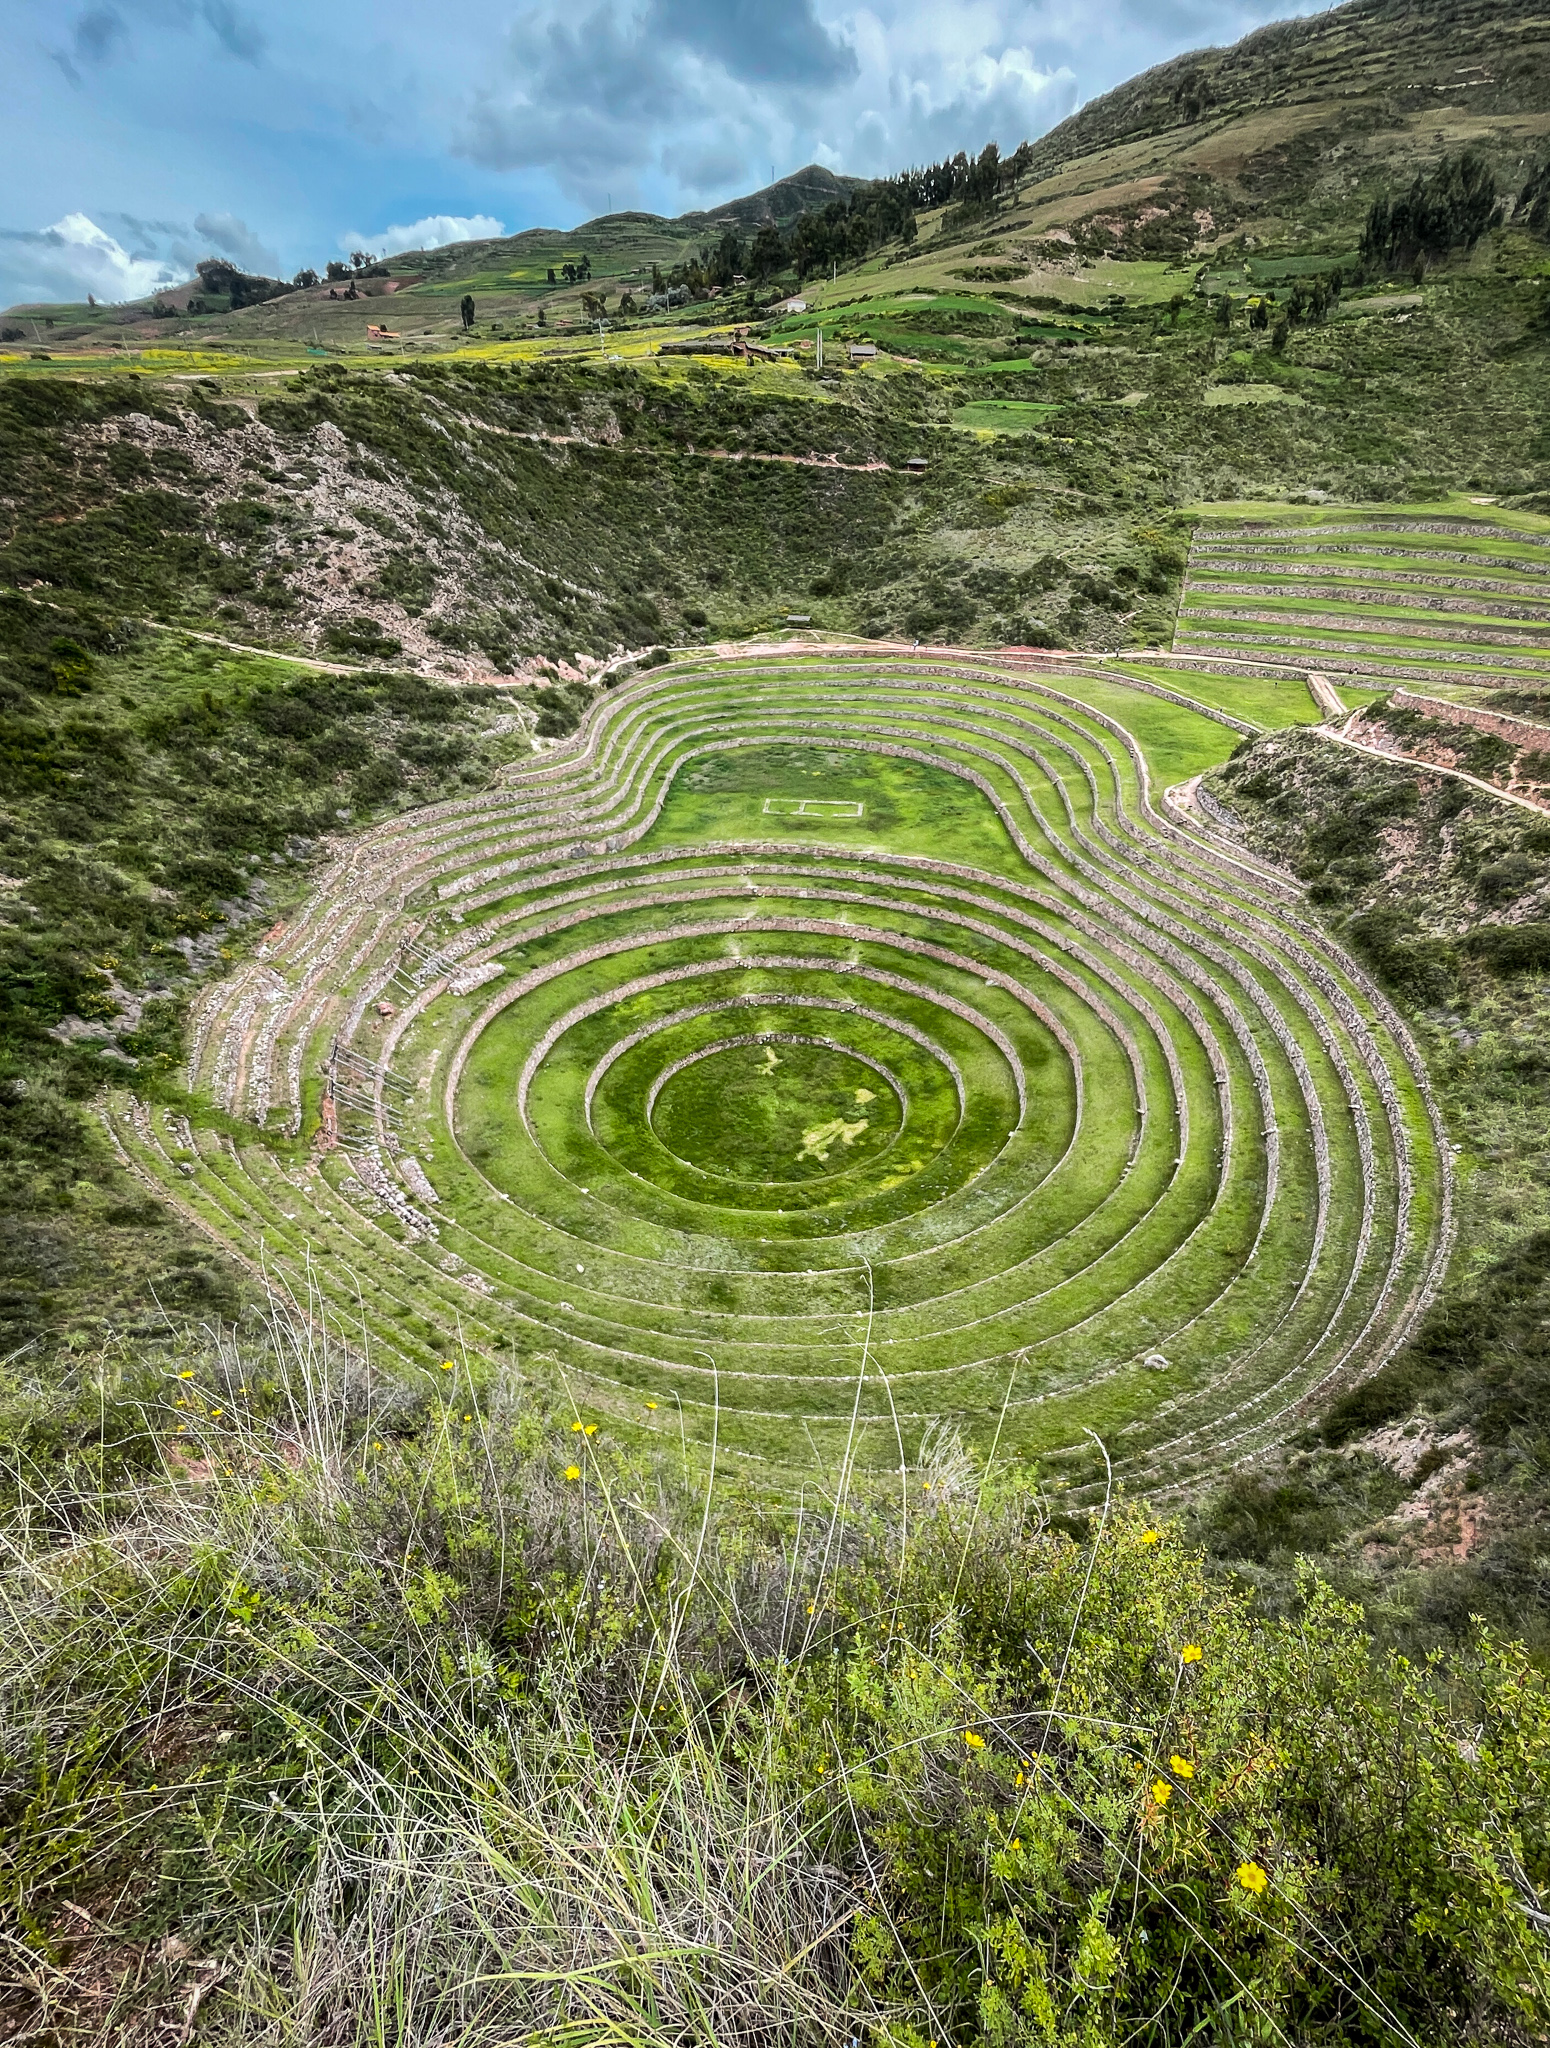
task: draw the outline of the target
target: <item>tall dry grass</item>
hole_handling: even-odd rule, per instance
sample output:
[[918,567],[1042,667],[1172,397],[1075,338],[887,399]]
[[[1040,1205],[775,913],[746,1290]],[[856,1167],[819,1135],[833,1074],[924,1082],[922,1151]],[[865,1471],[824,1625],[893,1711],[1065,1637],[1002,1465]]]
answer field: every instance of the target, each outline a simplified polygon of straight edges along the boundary
[[[202,1350],[171,1353],[139,1420],[140,1462],[115,1461],[113,1484],[18,1476],[0,1564],[0,1632],[7,1646],[0,1739],[33,1853],[17,1856],[12,1892],[34,1952],[54,1937],[50,1901],[89,1867],[119,1921],[132,1920],[137,1861],[157,1854],[156,1806],[198,1791],[196,1773],[279,1748],[234,1794],[249,1807],[237,1869],[227,1808],[202,1901],[196,1848],[183,1885],[182,1984],[208,1950],[221,1974],[195,2015],[202,2041],[354,2046],[560,2042],[834,2043],[883,2018],[845,1964],[856,1886],[826,1859],[777,1755],[779,1721],[749,1676],[800,1656],[812,1639],[815,1596],[860,1540],[833,1500],[807,1504],[782,1539],[719,1541],[692,1471],[642,1477],[583,1433],[537,1422],[528,1388],[496,1381],[475,1394],[461,1363],[424,1405],[377,1377],[341,1337],[280,1302],[258,1341],[216,1331]],[[117,1767],[25,1800],[26,1766],[67,1697],[74,1721],[115,1731],[114,1765],[139,1750],[164,1774],[126,1801]],[[38,1970],[24,1933],[11,1975],[12,2002],[36,2029],[76,2032],[84,2006],[69,1971]],[[121,2000],[89,2005],[86,2025],[131,2038],[146,1974],[137,1966]],[[498,1654],[503,1614],[521,1609],[541,1643],[516,1664]],[[59,1823],[92,1847],[64,1863],[48,1852]],[[557,1435],[585,1469],[569,1481],[548,1450]],[[88,1944],[88,1970],[113,1969],[100,1944]]]

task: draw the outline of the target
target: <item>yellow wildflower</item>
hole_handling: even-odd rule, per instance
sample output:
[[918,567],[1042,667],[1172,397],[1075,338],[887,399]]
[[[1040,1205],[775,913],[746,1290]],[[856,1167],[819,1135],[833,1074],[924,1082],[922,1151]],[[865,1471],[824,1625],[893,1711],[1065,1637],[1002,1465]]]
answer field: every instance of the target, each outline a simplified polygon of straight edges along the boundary
[[1159,1543],[1161,1539],[1161,1532],[1155,1529],[1149,1529],[1141,1533],[1140,1540],[1142,1544],[1150,1546]]
[[596,1423],[585,1426],[584,1433],[588,1437],[595,1435],[598,1426]]
[[455,1370],[454,1361],[448,1360],[442,1362],[441,1369],[445,1372],[450,1372]]
[[1020,1851],[1022,1847],[1020,1838],[1014,1838],[1011,1842],[1010,1846],[1013,1851]]
[[579,1479],[581,1475],[581,1469],[578,1465],[572,1464],[566,1468],[564,1477],[571,1482]]
[[1262,1895],[1267,1888],[1269,1881],[1267,1872],[1255,1861],[1246,1861],[1239,1865],[1236,1872],[1237,1881],[1244,1890],[1256,1896]]
[[1159,1778],[1154,1783],[1151,1789],[1153,1801],[1160,1807],[1165,1806],[1172,1795],[1173,1787],[1165,1781]]
[[1193,1644],[1186,1644],[1181,1651],[1181,1661],[1185,1664],[1199,1663],[1203,1656],[1203,1651],[1200,1645]]
[[972,1730],[966,1730],[964,1737],[967,1747],[972,1750],[979,1750],[985,1747],[984,1738]]
[[578,1420],[571,1425],[572,1433],[582,1433],[584,1425]]
[[658,1403],[654,1400],[648,1400],[645,1405],[648,1411],[655,1411],[658,1407]]
[[195,1376],[194,1371],[191,1369],[178,1372],[177,1378],[181,1381],[187,1381],[192,1380]]
[[1191,1780],[1195,1774],[1195,1768],[1192,1763],[1176,1754],[1170,1756],[1169,1765],[1174,1775],[1186,1781]]
[[1021,1770],[1016,1775],[1014,1783],[1016,1788],[1022,1788],[1025,1783],[1024,1773]]

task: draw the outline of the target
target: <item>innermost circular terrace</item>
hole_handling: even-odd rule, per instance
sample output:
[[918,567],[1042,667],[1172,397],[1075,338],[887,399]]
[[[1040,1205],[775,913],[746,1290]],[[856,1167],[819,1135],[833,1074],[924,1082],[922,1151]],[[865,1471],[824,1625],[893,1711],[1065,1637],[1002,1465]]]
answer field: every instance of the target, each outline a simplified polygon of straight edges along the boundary
[[720,1041],[682,1058],[652,1085],[646,1114],[658,1138],[677,1157],[705,1172],[768,1186],[832,1177],[864,1162],[870,1165],[892,1145],[904,1123],[905,1107],[896,1079],[879,1062],[825,1040],[771,1032]]

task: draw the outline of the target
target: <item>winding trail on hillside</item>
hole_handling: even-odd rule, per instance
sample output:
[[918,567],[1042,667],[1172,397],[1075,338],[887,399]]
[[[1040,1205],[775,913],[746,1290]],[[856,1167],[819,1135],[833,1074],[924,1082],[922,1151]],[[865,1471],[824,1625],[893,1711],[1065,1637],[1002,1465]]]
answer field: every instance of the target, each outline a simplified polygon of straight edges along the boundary
[[1510,791],[1465,771],[1429,761],[1396,748],[1380,748],[1353,737],[1348,728],[1364,714],[1359,710],[1349,714],[1345,727],[1338,729],[1328,726],[1307,728],[1319,736],[1376,760],[1409,767],[1420,773],[1434,775],[1461,782],[1499,801],[1543,815],[1550,811],[1550,802],[1533,799],[1519,792]]

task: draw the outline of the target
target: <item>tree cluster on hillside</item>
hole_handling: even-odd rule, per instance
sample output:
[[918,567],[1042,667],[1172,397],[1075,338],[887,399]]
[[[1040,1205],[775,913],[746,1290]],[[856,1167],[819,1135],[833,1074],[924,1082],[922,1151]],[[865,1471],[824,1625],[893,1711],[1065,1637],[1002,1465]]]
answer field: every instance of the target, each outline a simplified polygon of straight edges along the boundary
[[204,291],[213,297],[226,297],[233,312],[286,294],[295,288],[280,280],[244,272],[226,259],[212,258],[200,261],[195,268]]
[[[366,278],[384,278],[390,274],[387,266],[365,251],[354,251],[348,263],[337,259],[327,261],[322,281],[316,268],[302,267],[289,282],[245,271],[225,258],[209,257],[195,265],[199,282],[207,299],[226,299],[232,312],[318,285],[320,281],[337,283]],[[171,302],[157,301],[151,309],[157,317],[172,317],[181,310]],[[187,303],[186,312],[194,315],[210,309],[206,298],[196,296]]]
[[954,203],[978,208],[992,204],[1010,188],[1015,189],[1032,165],[1033,149],[1025,139],[1009,157],[1002,159],[997,142],[990,142],[972,161],[963,151],[936,164],[910,169],[883,183],[906,192],[913,206],[927,209]]
[[[385,263],[375,260],[369,252],[354,251],[348,263],[338,260],[330,260],[326,266],[325,279],[329,282],[342,282],[354,277],[384,277],[390,274]],[[303,272],[298,274],[294,282],[299,286],[309,279],[313,282],[317,281],[315,273]]]
[[913,242],[916,232],[914,213],[907,197],[889,181],[885,185],[863,188],[847,199],[831,200],[823,208],[801,216],[785,231],[768,221],[747,242],[734,229],[671,269],[665,282],[668,290],[683,289],[694,299],[745,281],[762,285],[784,272],[795,271],[799,282],[836,264],[858,262],[887,241]]
[[[1292,329],[1303,324],[1323,324],[1341,297],[1345,280],[1343,268],[1337,266],[1327,274],[1295,281],[1283,305],[1271,291],[1249,296],[1244,302],[1248,325],[1252,331],[1271,330],[1276,351],[1284,349]],[[1214,316],[1217,327],[1226,332],[1232,325],[1234,303],[1229,293],[1222,292],[1215,297]],[[1169,305],[1175,321],[1185,302],[1181,293]]]
[[784,272],[794,271],[798,282],[833,266],[859,262],[888,242],[913,243],[917,236],[916,211],[954,203],[975,211],[992,205],[1027,172],[1032,148],[1026,141],[1009,157],[1002,158],[998,144],[991,142],[972,160],[966,153],[858,187],[850,194],[801,215],[785,231],[768,221],[746,242],[734,229],[672,269],[666,286],[685,289],[696,298],[743,281],[763,285]]
[[1499,201],[1496,178],[1484,156],[1468,149],[1456,157],[1444,157],[1430,174],[1418,174],[1407,191],[1396,198],[1379,197],[1370,208],[1359,249],[1364,270],[1394,272],[1445,256],[1455,248],[1471,248],[1491,222]]

